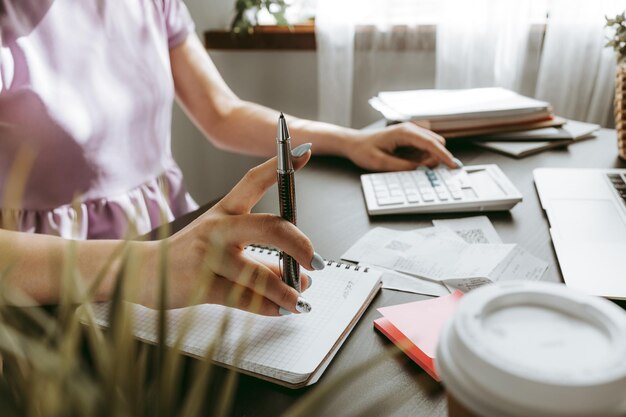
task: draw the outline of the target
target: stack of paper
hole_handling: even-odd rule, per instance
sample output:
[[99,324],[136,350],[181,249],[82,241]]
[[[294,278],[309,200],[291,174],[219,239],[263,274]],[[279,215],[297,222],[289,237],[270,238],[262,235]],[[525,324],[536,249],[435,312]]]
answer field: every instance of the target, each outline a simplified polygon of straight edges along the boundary
[[440,380],[434,364],[435,357],[438,341],[444,325],[448,319],[452,317],[464,293],[457,291],[452,294],[433,299],[380,308],[377,310],[384,316],[374,321],[374,326],[400,348],[415,362],[431,376],[436,380]]
[[489,220],[484,216],[470,218],[434,221],[435,227],[410,231],[400,231],[384,228],[375,228],[367,233],[342,255],[343,259],[383,269],[383,288],[387,288],[437,296],[447,294],[456,289],[466,292],[478,286],[502,280],[522,279],[531,280],[539,280],[549,265],[515,244],[503,244]]
[[541,128],[562,125],[564,121],[553,116],[549,103],[520,95],[512,91],[500,88],[479,88],[460,90],[421,90],[386,92],[381,92],[369,101],[371,106],[382,113],[387,120],[392,122],[411,120],[448,138],[473,136],[497,132],[516,131],[522,129]]
[[595,138],[594,134],[600,127],[600,125],[568,120],[563,126],[496,134],[482,136],[474,143],[478,146],[514,157],[520,158],[540,152],[549,149],[565,147],[573,143],[587,139]]

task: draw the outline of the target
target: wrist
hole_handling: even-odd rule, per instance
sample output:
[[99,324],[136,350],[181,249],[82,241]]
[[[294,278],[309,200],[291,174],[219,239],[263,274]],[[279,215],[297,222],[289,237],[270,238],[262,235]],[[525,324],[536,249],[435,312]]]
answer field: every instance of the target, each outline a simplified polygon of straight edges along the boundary
[[333,154],[352,160],[355,153],[355,149],[364,141],[366,135],[362,131],[354,129],[349,128],[345,128],[341,134],[337,136],[333,143],[336,145],[336,150]]
[[[353,147],[361,143],[365,135],[362,131],[321,122],[316,122],[300,119],[292,122],[290,128],[293,138],[313,143],[312,153],[316,155],[330,155],[344,157],[350,159],[354,151]],[[301,143],[295,140],[294,147]]]
[[135,292],[135,301],[145,306],[154,307],[158,305],[160,261],[159,261],[161,254],[160,241],[146,241],[142,242],[133,242],[131,248],[131,257],[136,260],[136,265],[133,269],[138,281],[134,288]]

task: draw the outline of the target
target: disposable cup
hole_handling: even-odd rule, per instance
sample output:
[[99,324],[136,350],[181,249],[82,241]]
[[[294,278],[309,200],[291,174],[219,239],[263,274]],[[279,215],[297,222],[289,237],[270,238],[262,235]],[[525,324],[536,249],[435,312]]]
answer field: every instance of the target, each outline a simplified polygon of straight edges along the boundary
[[626,312],[607,300],[578,293],[560,284],[539,282],[509,281],[479,288],[464,296],[453,317],[445,326],[438,345],[435,365],[447,391],[450,417],[541,417],[626,416]]

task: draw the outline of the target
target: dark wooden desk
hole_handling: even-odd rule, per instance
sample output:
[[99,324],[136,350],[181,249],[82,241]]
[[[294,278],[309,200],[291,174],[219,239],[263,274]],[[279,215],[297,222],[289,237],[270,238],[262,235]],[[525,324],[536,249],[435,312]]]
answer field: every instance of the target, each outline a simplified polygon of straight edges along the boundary
[[[299,227],[310,237],[318,252],[327,258],[336,259],[369,229],[379,226],[401,229],[412,229],[430,225],[432,219],[469,216],[477,214],[427,215],[399,215],[368,218],[360,187],[359,176],[362,172],[348,161],[336,158],[325,157],[313,159],[297,176]],[[555,150],[519,160],[486,151],[469,145],[451,144],[450,149],[467,165],[490,163],[497,163],[523,194],[524,200],[509,212],[487,213],[505,243],[518,243],[535,255],[549,262],[550,267],[544,276],[544,280],[561,281],[561,275],[550,240],[547,221],[538,201],[532,178],[532,169],[539,167],[584,167],[609,168],[626,166],[617,156],[615,131],[603,129],[596,139],[575,144],[568,149]],[[445,396],[440,386],[432,381],[420,368],[403,356],[385,361],[339,392],[315,415],[358,415],[380,403],[381,399],[393,399],[392,406],[386,405],[376,415],[419,416],[446,416]],[[374,331],[372,321],[379,316],[376,308],[425,298],[427,297],[383,289],[366,312],[318,384],[322,384],[354,366],[372,359],[388,345],[386,339]],[[234,416],[274,416],[281,413],[312,389],[293,391],[242,375],[233,410]],[[278,212],[276,192],[269,192],[254,210],[260,212]]]

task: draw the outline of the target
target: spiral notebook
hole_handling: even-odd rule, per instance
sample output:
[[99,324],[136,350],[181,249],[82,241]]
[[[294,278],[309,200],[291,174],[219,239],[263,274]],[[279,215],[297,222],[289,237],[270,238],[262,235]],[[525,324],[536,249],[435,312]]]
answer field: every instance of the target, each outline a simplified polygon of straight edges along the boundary
[[[320,377],[382,285],[380,272],[372,269],[328,261],[325,270],[307,272],[313,279],[314,285],[304,294],[313,307],[311,313],[276,317],[266,317],[219,305],[208,304],[167,311],[168,342],[173,343],[184,322],[190,323],[181,349],[192,357],[204,357],[211,342],[221,340],[214,353],[213,360],[220,365],[236,369],[241,372],[292,388],[314,384]],[[155,343],[157,339],[157,311],[132,303],[134,318],[134,332],[137,338],[150,343]],[[257,247],[247,247],[246,254],[252,257],[278,262],[278,254],[275,250]],[[107,327],[108,321],[109,302],[93,305],[97,324]],[[224,334],[219,339],[220,327],[226,318],[229,324]]]

